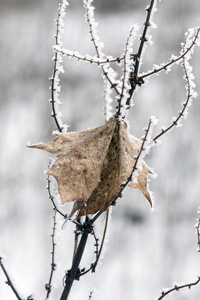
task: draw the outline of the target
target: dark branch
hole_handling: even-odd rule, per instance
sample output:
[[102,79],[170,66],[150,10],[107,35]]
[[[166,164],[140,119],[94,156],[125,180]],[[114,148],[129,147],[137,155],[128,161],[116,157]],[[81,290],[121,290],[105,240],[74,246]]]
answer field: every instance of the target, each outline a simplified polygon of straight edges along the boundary
[[147,13],[146,22],[145,20],[143,32],[141,39],[141,40],[137,54],[134,55],[134,69],[132,74],[130,74],[130,80],[131,88],[129,92],[129,97],[126,102],[127,106],[129,106],[134,92],[137,85],[139,85],[140,86],[143,82],[143,80],[138,78],[138,75],[141,58],[145,42],[147,42],[147,38],[146,37],[149,26],[151,26],[150,21],[151,16],[155,0],[151,0],[149,7],[146,9]]
[[200,211],[198,212],[199,214],[199,216],[198,216],[196,228],[197,232],[197,240],[198,248],[198,252],[200,252]]
[[3,271],[5,276],[6,276],[7,282],[6,280],[6,284],[8,284],[12,290],[18,300],[22,300],[22,299],[19,295],[10,278],[7,271],[6,270],[2,262],[2,257],[0,257],[0,265]]
[[200,281],[200,277],[198,277],[197,281],[193,282],[195,283],[190,283],[182,285],[176,285],[172,288],[166,291],[167,292],[163,291],[162,294],[157,300],[161,300],[162,299],[169,294],[175,291],[178,291],[185,288],[189,288],[189,289],[193,286],[197,285]]
[[88,236],[92,231],[93,230],[92,225],[88,217],[87,216],[85,222],[82,227],[81,225],[82,234],[77,250],[75,256],[73,260],[72,266],[71,268],[66,275],[65,280],[65,286],[62,294],[60,300],[67,300],[72,286],[75,279],[78,278],[79,272],[79,266],[82,256],[84,252]]
[[50,184],[51,186],[51,181],[49,177],[49,174],[47,177],[47,188],[50,201],[51,200],[53,207],[53,209],[59,213],[60,215],[66,219],[67,217],[67,215],[61,212],[57,207],[54,201],[54,198],[51,193],[51,188]]
[[172,123],[172,124],[165,129],[164,129],[152,140],[155,142],[156,142],[158,138],[165,134],[173,128],[178,125],[178,123],[182,117],[183,117],[185,112],[189,105],[190,100],[192,96],[191,93],[191,86],[189,76],[185,63],[185,58],[183,58],[183,69],[185,74],[185,78],[187,83],[187,95],[186,100],[183,104],[183,106],[182,110],[181,110],[176,118]]
[[[56,108],[56,101],[55,97],[56,87],[56,83],[55,79],[58,72],[59,63],[58,58],[58,52],[56,51],[54,51],[54,58],[53,73],[51,79],[50,77],[51,84],[50,88],[51,92],[51,98],[50,102],[52,107],[52,117],[53,117],[56,124],[58,130],[61,132],[63,131],[63,127],[61,126],[59,122],[57,113]],[[59,41],[60,25],[61,13],[62,3],[60,3],[59,6],[58,11],[58,15],[56,21],[56,32],[55,36],[56,46],[59,46]]]
[[194,37],[194,39],[189,47],[179,56],[175,59],[173,59],[167,63],[161,66],[160,68],[152,70],[152,71],[145,74],[139,77],[139,80],[143,80],[145,78],[155,74],[161,71],[166,70],[169,66],[174,64],[185,57],[188,52],[191,51],[191,50],[194,46],[195,45],[197,40],[199,36],[200,30],[200,28],[198,28],[196,33]]
[[47,289],[46,299],[48,299],[52,289],[52,284],[53,274],[56,269],[55,258],[55,245],[56,247],[55,240],[56,223],[56,215],[57,211],[55,210],[54,209],[53,221],[53,225],[51,237],[52,245],[51,258],[52,256],[51,263],[51,270],[49,280],[47,284],[45,286],[46,291]]

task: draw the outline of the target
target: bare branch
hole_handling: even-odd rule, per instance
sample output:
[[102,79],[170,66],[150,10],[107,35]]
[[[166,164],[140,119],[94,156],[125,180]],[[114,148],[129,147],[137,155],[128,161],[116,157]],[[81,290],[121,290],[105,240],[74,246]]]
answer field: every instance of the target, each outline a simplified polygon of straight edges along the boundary
[[[67,217],[67,215],[61,212],[57,207],[55,203],[53,195],[51,193],[51,182],[49,174],[47,177],[47,189],[49,197],[50,201],[51,200],[53,207],[53,209],[59,213],[60,215],[66,219]],[[49,165],[48,166],[49,168]]]
[[191,45],[186,49],[185,50],[181,55],[175,58],[172,58],[168,63],[164,64],[163,64],[159,67],[139,77],[140,80],[143,80],[145,78],[155,74],[159,72],[164,70],[166,71],[168,67],[178,62],[185,57],[187,53],[191,51],[191,50],[195,45],[199,36],[200,30],[200,26],[198,29],[197,27],[196,33],[192,42],[191,41]]
[[191,84],[190,79],[186,65],[185,57],[183,57],[183,69],[185,74],[185,78],[187,83],[186,87],[187,91],[187,95],[186,100],[183,104],[183,108],[182,109],[179,113],[177,117],[172,120],[172,124],[167,127],[166,129],[162,129],[162,131],[152,140],[155,142],[156,142],[158,138],[159,138],[166,133],[176,126],[179,125],[180,120],[185,116],[186,118],[186,113],[189,106],[191,102],[193,96]]
[[[63,132],[64,128],[66,130],[65,126],[63,125],[59,115],[58,106],[59,102],[58,97],[60,91],[59,88],[59,83],[58,85],[59,80],[58,77],[60,73],[64,71],[60,64],[62,60],[59,53],[58,52],[54,50],[54,56],[53,61],[54,61],[52,77],[49,79],[51,82],[50,91],[51,89],[51,97],[50,101],[52,108],[52,117],[53,117],[59,132]],[[65,0],[61,0],[58,10],[58,15],[56,21],[56,32],[55,36],[56,46],[60,47],[61,43],[61,27],[63,26],[62,21],[63,16],[65,13],[65,9],[67,4],[68,4]]]
[[198,212],[199,216],[198,217],[196,226],[197,236],[198,251],[199,253],[200,251],[200,209]]
[[4,274],[6,278],[7,279],[6,284],[8,284],[12,290],[18,300],[22,300],[22,299],[19,295],[11,280],[5,267],[4,266],[3,262],[2,264],[2,259],[4,258],[0,257],[0,267],[1,267]]
[[162,291],[162,295],[156,300],[160,300],[162,299],[169,294],[175,291],[178,291],[182,289],[189,288],[189,289],[193,286],[197,285],[200,281],[200,277],[198,277],[197,281],[196,281],[193,283],[189,283],[182,285],[176,285],[172,288],[167,290],[168,291]]
[[123,100],[125,100],[126,102],[129,92],[129,78],[131,71],[131,63],[130,58],[132,47],[131,47],[133,35],[134,26],[133,28],[131,28],[129,35],[126,42],[124,57],[124,61],[123,74],[121,91],[120,95],[116,97],[118,97],[118,102],[117,111],[115,117],[115,118],[119,119],[119,117],[125,118],[125,115],[121,116],[121,111],[124,106],[124,108],[126,107],[126,103],[122,104]]
[[55,258],[55,249],[56,245],[55,240],[56,224],[56,215],[57,211],[55,210],[54,209],[53,221],[53,225],[51,237],[52,242],[52,246],[51,257],[52,257],[51,262],[51,270],[49,280],[47,284],[46,282],[45,289],[47,290],[46,299],[48,299],[50,294],[52,290],[52,284],[53,274],[56,269]]
[[96,268],[97,265],[102,251],[105,239],[108,226],[109,212],[109,207],[106,212],[106,219],[104,229],[103,235],[101,243],[100,250],[98,252],[97,258],[95,262],[95,263],[92,264],[92,272],[95,272]]
[[141,85],[143,83],[142,79],[139,79],[138,76],[139,69],[141,60],[141,58],[143,51],[145,42],[147,42],[147,33],[148,29],[151,25],[150,21],[153,10],[155,0],[151,0],[149,7],[146,9],[147,13],[146,20],[144,24],[143,34],[142,35],[140,44],[138,50],[137,54],[134,55],[134,68],[133,73],[130,74],[130,80],[131,88],[129,92],[129,97],[127,100],[126,104],[129,106],[134,92],[137,85]]
[[98,57],[93,57],[89,55],[85,55],[85,56],[80,54],[80,53],[72,51],[65,49],[61,49],[57,47],[54,47],[55,50],[65,56],[75,58],[82,61],[88,62],[92,64],[92,63],[100,65],[103,64],[111,63],[115,62],[120,63],[123,59],[124,61],[124,55],[115,58],[111,57],[107,57],[106,59],[102,60],[98,59]]
[[[94,29],[94,25],[96,24],[94,18],[91,7],[91,0],[84,0],[84,6],[86,10],[86,21],[88,22],[89,26],[89,32],[91,36],[91,40],[94,45],[96,53],[98,58],[100,58],[104,57],[104,55],[101,51],[101,45],[97,40],[98,38]],[[101,68],[103,72],[103,74],[110,84],[111,88],[113,88],[118,96],[119,94],[120,96],[120,92],[117,87],[117,82],[115,82],[114,83],[113,78],[110,78],[109,73],[109,69],[112,69],[109,64],[105,66],[101,66]]]

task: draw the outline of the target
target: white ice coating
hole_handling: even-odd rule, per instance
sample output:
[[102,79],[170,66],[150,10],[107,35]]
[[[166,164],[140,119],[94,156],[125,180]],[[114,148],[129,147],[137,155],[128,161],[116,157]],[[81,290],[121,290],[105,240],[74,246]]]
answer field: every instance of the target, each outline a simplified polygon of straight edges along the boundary
[[[128,108],[126,104],[126,102],[129,97],[129,91],[131,87],[129,78],[133,68],[133,60],[131,59],[131,55],[133,52],[133,42],[137,35],[138,27],[136,24],[135,26],[131,28],[126,44],[124,51],[124,56],[123,73],[120,84],[118,84],[118,88],[120,88],[120,95],[116,96],[116,101],[121,103],[121,113],[119,117],[120,118],[127,122]],[[133,106],[133,102],[131,102],[131,106]]]
[[[69,126],[65,124],[63,124],[63,122],[61,118],[62,115],[59,109],[59,104],[60,106],[61,102],[59,99],[61,90],[60,81],[59,75],[65,72],[64,71],[62,64],[63,61],[61,53],[60,53],[54,48],[57,47],[61,47],[62,45],[62,33],[64,30],[64,18],[66,14],[66,8],[69,4],[66,0],[62,0],[60,4],[59,3],[58,13],[58,17],[56,20],[56,33],[55,37],[56,41],[56,45],[53,48],[54,54],[53,58],[54,64],[54,71],[52,76],[50,79],[53,83],[53,89],[52,93],[53,93],[51,101],[54,101],[54,105],[56,117],[60,126],[62,129],[62,133],[66,133]],[[52,116],[54,116],[54,112],[52,112]],[[52,85],[51,88],[52,90]]]

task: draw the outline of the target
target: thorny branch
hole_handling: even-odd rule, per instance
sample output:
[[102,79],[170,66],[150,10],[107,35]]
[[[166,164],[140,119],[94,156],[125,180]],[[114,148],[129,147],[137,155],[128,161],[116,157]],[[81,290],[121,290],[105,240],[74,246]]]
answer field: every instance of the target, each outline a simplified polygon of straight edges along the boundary
[[10,287],[18,300],[22,300],[22,299],[18,293],[11,280],[5,267],[4,266],[3,262],[2,264],[2,259],[4,258],[0,257],[0,266],[2,269],[5,276],[7,280],[6,282]]
[[[116,107],[117,111],[115,117],[117,120],[121,114],[121,108],[124,107],[122,101],[125,95],[124,96],[126,89],[126,80],[128,71],[127,68],[127,60],[129,60],[129,57],[127,57],[129,54],[128,50],[130,43],[130,41],[132,37],[132,33],[134,29],[134,26],[130,31],[129,36],[128,36],[125,48],[124,58],[123,65],[124,63],[123,71],[123,75],[121,91],[120,95],[118,96],[119,98],[118,102],[118,106]],[[124,115],[123,117],[125,117]]]
[[190,77],[189,79],[188,71],[185,64],[185,58],[183,58],[183,69],[185,74],[185,78],[187,82],[187,95],[186,100],[183,104],[183,108],[182,109],[179,113],[177,117],[173,121],[171,125],[169,125],[166,129],[162,129],[162,131],[152,140],[155,142],[156,142],[158,138],[159,138],[166,133],[172,129],[173,127],[178,125],[178,123],[183,116],[184,118],[184,113],[185,113],[188,107],[191,97],[192,97],[191,90]]
[[198,252],[200,252],[200,211],[198,211],[199,215],[197,221],[196,227],[197,235],[197,240],[198,248]]
[[76,52],[71,51],[64,49],[55,48],[56,51],[62,53],[60,54],[64,55],[68,57],[72,57],[82,61],[85,61],[91,63],[91,64],[94,63],[98,65],[110,63],[116,62],[119,63],[123,60],[124,60],[124,55],[115,58],[109,57],[108,57],[105,59],[97,59],[94,57],[87,55],[84,56]]
[[61,212],[57,207],[55,203],[53,195],[51,193],[51,182],[49,174],[47,177],[47,189],[49,197],[50,201],[51,200],[53,207],[53,209],[59,213],[60,215],[66,219],[67,217],[67,215]]
[[189,288],[189,289],[193,286],[197,285],[200,281],[200,277],[198,277],[198,278],[194,283],[190,283],[182,285],[176,285],[172,288],[167,290],[168,291],[162,291],[162,295],[156,300],[160,300],[162,299],[169,294],[175,291],[178,291],[182,289]]
[[[88,23],[89,27],[89,32],[91,36],[91,40],[94,45],[96,53],[98,58],[101,58],[101,50],[100,52],[98,41],[97,43],[95,35],[94,33],[93,24],[91,20],[90,11],[90,0],[85,0],[85,6],[84,6],[86,10],[86,19]],[[109,76],[108,71],[108,67],[106,68],[103,66],[101,66],[101,68],[103,72],[103,74],[106,78],[110,84],[111,88],[113,88],[118,96],[119,94],[120,96],[120,92],[117,87],[117,84],[113,82]],[[109,67],[110,69],[110,66]]]
[[137,54],[134,55],[134,68],[133,73],[130,74],[130,80],[131,88],[129,92],[129,97],[126,102],[126,105],[129,106],[134,92],[137,85],[141,85],[143,82],[143,80],[138,78],[138,74],[141,60],[141,58],[145,42],[149,41],[146,39],[148,29],[151,25],[150,20],[154,4],[154,0],[151,0],[149,7],[146,9],[147,13],[146,22],[145,20],[143,32],[141,39],[141,40]]
[[51,262],[51,270],[49,280],[47,284],[46,282],[45,289],[47,290],[46,299],[48,299],[51,292],[52,286],[52,282],[54,271],[56,270],[55,255],[55,249],[56,245],[55,240],[56,224],[56,215],[57,211],[54,209],[53,221],[53,225],[51,237],[52,244],[51,257],[52,257]]
[[[56,51],[54,51],[54,59],[53,73],[51,79],[50,77],[51,85],[50,89],[51,91],[51,98],[50,102],[52,107],[52,116],[54,119],[59,132],[63,132],[63,127],[61,127],[61,126],[58,119],[58,115],[56,109],[56,101],[55,92],[57,91],[56,86],[56,75],[60,74],[59,73],[59,63],[58,58],[59,53]],[[61,15],[61,11],[63,7],[63,2],[61,1],[59,5],[58,11],[58,15],[56,21],[56,32],[55,36],[56,46],[60,46],[59,43],[60,25]]]
[[198,29],[197,27],[196,33],[194,37],[194,39],[191,43],[191,44],[181,55],[176,58],[174,58],[167,63],[163,65],[162,64],[160,68],[157,68],[139,77],[139,80],[143,80],[145,78],[155,74],[159,72],[164,70],[166,71],[169,66],[174,64],[185,57],[187,53],[189,53],[191,50],[195,45],[199,36],[200,30],[200,26]]

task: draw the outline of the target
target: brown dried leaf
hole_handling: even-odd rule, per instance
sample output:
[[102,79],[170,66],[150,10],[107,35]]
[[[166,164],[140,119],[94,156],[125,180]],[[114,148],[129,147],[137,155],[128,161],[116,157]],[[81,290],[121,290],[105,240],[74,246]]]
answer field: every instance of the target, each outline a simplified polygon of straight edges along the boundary
[[140,170],[138,170],[138,174],[137,181],[136,183],[132,182],[129,183],[129,186],[133,188],[139,189],[147,199],[152,207],[152,203],[151,196],[149,192],[147,184],[148,174],[153,174],[153,173],[148,167],[145,163],[144,161],[142,164],[142,169]]
[[37,148],[56,154],[57,159],[53,166],[46,173],[53,176],[56,178],[58,185],[58,191],[60,195],[62,204],[72,201],[80,200],[86,203],[88,199],[100,180],[101,172],[104,160],[107,153],[116,123],[115,119],[110,119],[105,125],[89,130],[80,132],[64,134],[59,134],[55,140],[46,144],[39,144],[28,146],[31,148]]
[[[137,156],[141,146],[141,141],[129,135],[126,123],[123,122],[119,123],[112,117],[105,125],[89,130],[75,133],[61,134],[53,141],[47,144],[37,144],[28,147],[41,149],[56,154],[57,159],[53,166],[48,170],[47,174],[54,176],[58,183],[58,190],[63,204],[71,201],[75,201],[74,206],[70,215],[71,216],[79,209],[78,218],[85,215],[93,214],[99,211],[105,211],[111,204],[114,200],[117,193],[120,189],[123,182],[126,182],[132,171],[135,161],[134,157]],[[140,189],[151,204],[151,198],[147,188],[147,177],[148,173],[152,173],[144,162],[142,162],[142,169],[138,171],[137,183],[130,183],[130,186]]]

